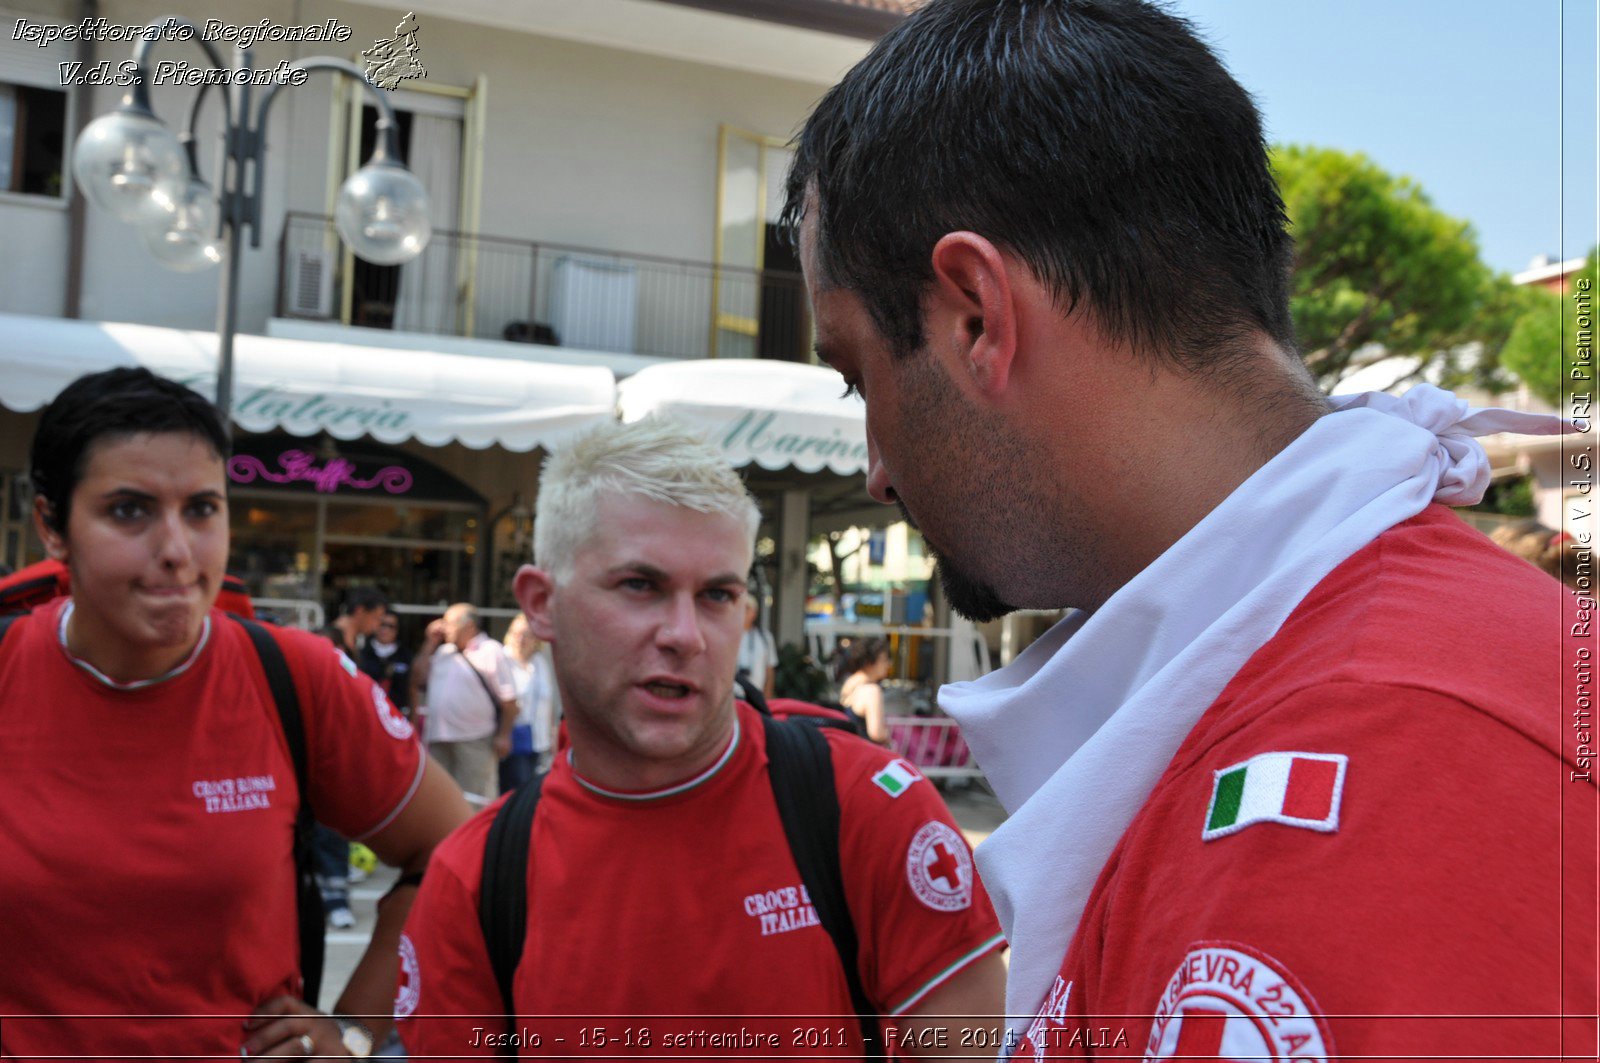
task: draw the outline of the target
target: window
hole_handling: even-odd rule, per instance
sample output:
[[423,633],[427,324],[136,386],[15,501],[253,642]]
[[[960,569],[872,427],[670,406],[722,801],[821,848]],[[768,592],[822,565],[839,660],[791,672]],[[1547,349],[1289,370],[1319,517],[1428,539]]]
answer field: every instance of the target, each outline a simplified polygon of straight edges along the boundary
[[714,357],[766,358],[804,362],[811,360],[811,327],[798,257],[777,222],[784,202],[784,183],[793,155],[783,139],[746,132],[724,124],[719,127],[718,152],[717,225],[714,243],[715,269],[712,288],[713,322],[708,355]]
[[0,83],[0,191],[58,197],[62,195],[67,101],[67,92],[34,86]]

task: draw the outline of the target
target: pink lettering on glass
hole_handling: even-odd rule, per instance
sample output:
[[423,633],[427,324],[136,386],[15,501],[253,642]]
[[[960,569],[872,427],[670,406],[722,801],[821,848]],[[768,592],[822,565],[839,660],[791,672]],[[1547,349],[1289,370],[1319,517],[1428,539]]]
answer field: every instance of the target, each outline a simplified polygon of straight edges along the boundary
[[228,464],[229,478],[237,483],[246,484],[259,478],[274,483],[308,482],[320,493],[334,493],[343,486],[364,491],[381,487],[390,494],[401,494],[410,490],[413,484],[413,475],[402,466],[387,466],[368,479],[359,479],[354,475],[355,465],[346,459],[336,458],[319,467],[310,451],[290,450],[279,455],[278,462],[281,471],[270,471],[263,462],[253,456],[241,455],[231,458]]

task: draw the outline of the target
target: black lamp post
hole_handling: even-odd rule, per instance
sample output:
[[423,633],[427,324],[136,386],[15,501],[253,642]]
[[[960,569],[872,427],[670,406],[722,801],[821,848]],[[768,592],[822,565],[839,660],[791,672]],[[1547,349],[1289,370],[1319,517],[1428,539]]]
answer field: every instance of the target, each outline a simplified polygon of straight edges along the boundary
[[[312,57],[280,65],[252,113],[252,82],[261,82],[248,48],[236,47],[231,68],[191,22],[173,16],[154,21],[132,52],[137,75],[116,110],[91,122],[76,141],[73,170],[77,183],[89,201],[121,220],[138,224],[151,253],[167,267],[186,272],[221,265],[218,314],[219,356],[216,405],[225,426],[229,424],[233,385],[233,347],[237,318],[240,237],[248,229],[252,247],[258,247],[267,123],[272,103],[285,84],[302,84],[311,70],[339,71],[367,87],[379,110],[377,143],[370,158],[341,188],[335,211],[335,227],[355,254],[373,263],[392,265],[411,260],[423,250],[431,234],[427,194],[420,181],[399,162],[395,117],[390,102],[356,65],[334,57]],[[148,56],[156,40],[180,36],[184,30],[206,53],[216,71],[202,82],[181,136],[175,138],[150,107]],[[226,112],[215,194],[199,174],[194,131],[200,108],[214,82],[223,90]]]

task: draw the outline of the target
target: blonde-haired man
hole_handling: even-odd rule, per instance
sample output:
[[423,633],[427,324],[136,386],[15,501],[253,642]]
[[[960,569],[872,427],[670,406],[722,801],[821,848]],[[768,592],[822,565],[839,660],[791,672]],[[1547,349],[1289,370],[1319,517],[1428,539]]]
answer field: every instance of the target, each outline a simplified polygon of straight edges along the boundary
[[[547,1050],[649,1055],[749,1055],[861,1055],[862,1043],[839,954],[809,901],[774,799],[762,719],[731,694],[758,509],[718,451],[676,424],[649,421],[597,429],[547,461],[540,489],[535,565],[518,571],[514,588],[535,635],[550,642],[571,746],[543,782],[531,833],[525,946],[512,983],[516,1014],[567,1017],[506,1024],[484,1017],[505,1011],[477,921],[490,808],[450,839],[435,857],[402,945],[408,972],[397,1009],[411,1055],[493,1053],[507,1036],[538,1037]],[[860,941],[858,973],[871,1005],[888,1019],[884,1037],[914,1054],[963,1052],[954,1018],[998,1012],[1003,979],[997,923],[973,872],[970,853],[933,787],[880,750],[841,731],[825,735],[840,811],[839,851],[844,890]]]

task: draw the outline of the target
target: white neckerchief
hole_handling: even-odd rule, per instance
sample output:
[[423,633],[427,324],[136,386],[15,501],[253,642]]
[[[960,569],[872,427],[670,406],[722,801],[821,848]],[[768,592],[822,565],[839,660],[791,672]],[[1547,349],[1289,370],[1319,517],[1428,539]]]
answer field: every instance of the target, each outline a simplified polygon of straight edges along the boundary
[[1019,1033],[1034,1016],[1062,963],[1093,884],[1110,853],[1190,729],[1232,678],[1320,580],[1382,532],[1422,511],[1431,502],[1473,504],[1489,483],[1489,462],[1472,436],[1504,431],[1548,435],[1571,429],[1557,417],[1472,407],[1431,385],[1419,385],[1402,397],[1373,393],[1331,399],[1334,412],[1321,418],[1092,614],[1076,613],[1061,621],[1003,670],[940,689],[940,704],[958,723],[1010,817],[977,851],[977,862],[1012,949],[1006,1001],[1010,1025]]

